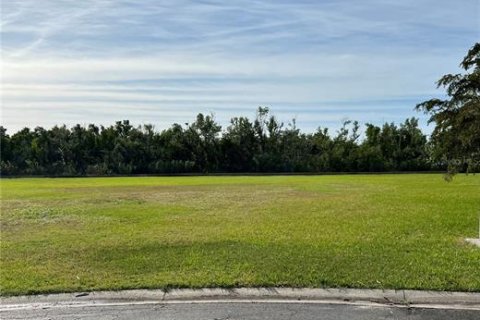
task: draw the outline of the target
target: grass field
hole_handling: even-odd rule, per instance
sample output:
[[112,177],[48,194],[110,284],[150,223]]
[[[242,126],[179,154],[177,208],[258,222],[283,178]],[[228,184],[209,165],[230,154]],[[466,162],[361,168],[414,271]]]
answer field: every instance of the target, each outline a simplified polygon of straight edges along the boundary
[[1,289],[3,295],[48,292],[136,288],[269,286],[397,288],[480,291],[480,249],[464,243],[463,237],[477,237],[480,205],[480,176],[458,176],[449,184],[439,175],[340,175],[332,176],[210,177],[159,177],[36,179],[1,179]]

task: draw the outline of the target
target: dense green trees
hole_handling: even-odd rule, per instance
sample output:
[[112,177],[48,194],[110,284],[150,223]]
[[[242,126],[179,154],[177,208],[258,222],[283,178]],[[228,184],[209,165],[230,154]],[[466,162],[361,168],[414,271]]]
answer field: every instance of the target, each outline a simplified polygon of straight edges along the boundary
[[118,122],[108,127],[98,127],[92,124],[86,127],[77,125],[72,128],[57,126],[48,130],[38,127],[33,130],[26,128],[9,136],[4,128],[0,126],[2,175],[64,175],[68,176],[85,175],[185,173],[242,172],[360,172],[441,170],[443,163],[430,160],[439,147],[428,140],[418,127],[418,120],[411,118],[398,126],[389,122],[380,127],[368,123],[362,139],[358,122],[347,121],[337,133],[332,135],[326,128],[320,128],[314,133],[302,133],[296,126],[295,119],[286,126],[270,113],[269,108],[259,108],[253,121],[245,117],[234,117],[224,132],[211,115],[199,114],[193,123],[184,125],[174,124],[167,129],[157,133],[151,125],[135,127],[127,121]]

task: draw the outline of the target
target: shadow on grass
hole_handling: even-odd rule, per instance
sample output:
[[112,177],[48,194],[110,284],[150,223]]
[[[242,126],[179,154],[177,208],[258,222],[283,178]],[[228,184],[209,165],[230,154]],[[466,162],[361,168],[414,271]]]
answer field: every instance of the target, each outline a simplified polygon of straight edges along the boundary
[[[3,295],[36,293],[147,288],[186,288],[219,287],[227,288],[240,287],[276,287],[280,286],[299,287],[337,287],[450,290],[480,291],[480,279],[475,275],[478,269],[467,261],[473,257],[467,253],[446,248],[445,252],[419,252],[412,248],[406,250],[396,247],[374,248],[365,244],[356,246],[291,244],[287,243],[262,243],[235,241],[219,241],[217,242],[170,244],[155,243],[103,246],[100,242],[95,248],[69,253],[64,251],[62,256],[50,261],[46,260],[36,265],[17,265],[15,269],[7,265],[3,273]],[[451,273],[452,261],[455,257],[464,261],[452,265],[457,268],[455,273]]]

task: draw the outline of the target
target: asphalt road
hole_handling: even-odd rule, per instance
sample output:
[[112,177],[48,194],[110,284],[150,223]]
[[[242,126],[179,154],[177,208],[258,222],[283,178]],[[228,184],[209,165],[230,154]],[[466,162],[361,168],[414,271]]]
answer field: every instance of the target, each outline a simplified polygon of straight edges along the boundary
[[471,310],[431,308],[412,308],[383,305],[370,305],[340,304],[301,302],[290,302],[274,303],[266,301],[258,302],[241,301],[225,302],[218,301],[202,302],[195,302],[183,301],[179,302],[96,304],[90,304],[73,306],[57,305],[44,306],[40,305],[18,306],[19,307],[0,308],[0,319],[137,319],[165,319],[200,320],[266,319],[278,320],[289,319],[310,319],[337,320],[341,319],[358,320],[401,319],[413,320],[417,319],[446,320],[456,319],[469,320],[480,319],[480,310]]

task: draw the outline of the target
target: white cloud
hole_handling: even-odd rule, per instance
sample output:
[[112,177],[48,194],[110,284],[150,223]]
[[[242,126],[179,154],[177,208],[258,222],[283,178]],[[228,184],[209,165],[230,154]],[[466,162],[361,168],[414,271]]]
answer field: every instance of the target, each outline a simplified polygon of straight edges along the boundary
[[414,100],[426,98],[438,93],[433,84],[444,73],[457,71],[457,65],[465,51],[478,37],[478,6],[468,1],[379,1],[216,1],[200,2],[187,0],[165,1],[123,1],[118,0],[46,1],[22,0],[2,2],[2,123],[9,128],[62,123],[109,121],[128,116],[151,120],[164,125],[175,121],[175,117],[192,119],[195,113],[213,111],[225,122],[239,111],[253,110],[259,104],[270,105],[282,115],[298,115],[311,130],[315,120],[339,121],[346,117],[375,121],[390,121],[419,115],[412,112]]

